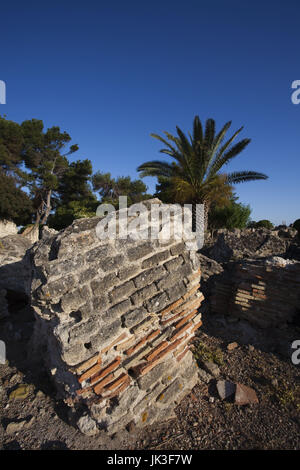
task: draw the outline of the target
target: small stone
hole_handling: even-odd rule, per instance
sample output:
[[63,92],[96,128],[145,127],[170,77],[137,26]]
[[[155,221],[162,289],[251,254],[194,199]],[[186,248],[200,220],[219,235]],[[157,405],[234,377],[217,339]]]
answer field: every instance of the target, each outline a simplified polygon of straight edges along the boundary
[[254,346],[253,345],[249,345],[248,348],[249,351],[252,352],[255,350]]
[[239,384],[236,385],[235,402],[236,404],[240,405],[251,404],[255,404],[259,403],[256,393],[253,389],[242,384],[237,383]]
[[16,382],[20,382],[21,378],[22,377],[18,374],[13,374],[11,377],[9,382],[11,383]]
[[214,397],[209,397],[209,401],[210,403],[214,403],[215,399]]
[[17,422],[13,422],[9,423],[7,427],[6,428],[6,433],[9,434],[13,434],[21,430],[23,430],[22,429],[26,423],[26,422],[24,419],[23,421]]
[[218,377],[220,374],[220,370],[219,368],[214,362],[210,361],[205,361],[203,364],[208,373],[212,374],[214,377]]
[[80,431],[84,434],[88,436],[93,436],[99,433],[99,429],[97,427],[96,423],[90,416],[86,415],[84,416],[83,416],[77,421],[77,425]]
[[30,392],[30,386],[25,384],[21,384],[21,385],[11,392],[9,396],[9,400],[18,399],[26,399]]
[[44,393],[40,390],[36,393],[36,397],[39,398],[44,398],[45,397]]
[[238,347],[238,343],[236,342],[231,342],[233,343],[229,343],[227,346],[227,350],[230,351],[231,351],[237,348]]
[[229,381],[223,380],[219,380],[216,385],[219,396],[222,399],[220,400],[225,400],[233,395],[235,392],[236,387],[235,384]]
[[205,383],[209,383],[212,378],[212,376],[204,370],[200,368],[198,370],[198,376],[200,380],[201,381]]

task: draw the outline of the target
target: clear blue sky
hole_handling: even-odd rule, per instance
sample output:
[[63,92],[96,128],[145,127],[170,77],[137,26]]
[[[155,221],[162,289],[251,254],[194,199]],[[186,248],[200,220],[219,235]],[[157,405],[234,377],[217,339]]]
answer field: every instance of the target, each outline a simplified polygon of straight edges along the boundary
[[[299,199],[300,167],[300,106],[291,103],[291,82],[300,78],[300,31],[299,27],[300,3],[296,0],[279,1],[275,0],[220,0],[208,2],[200,0],[102,1],[63,1],[49,2],[6,2],[1,4],[1,46],[0,79],[7,83],[7,105],[0,105],[0,113],[17,122],[33,118],[43,119],[46,127],[58,125],[69,133],[80,148],[73,158],[90,158],[95,170],[110,171],[114,176],[123,175],[137,176],[136,167],[146,160],[159,158],[160,143],[150,137],[150,132],[175,131],[176,124],[187,132],[191,129],[193,117],[198,114],[202,121],[209,117],[215,118],[218,129],[228,120],[232,120],[232,132],[244,124],[242,136],[253,139],[246,150],[231,163],[230,170],[250,169],[267,173],[270,180],[242,184],[235,187],[240,201],[251,204],[253,220],[267,218],[276,223],[291,222],[300,217]],[[151,192],[155,186],[155,180],[148,177],[146,181]]]

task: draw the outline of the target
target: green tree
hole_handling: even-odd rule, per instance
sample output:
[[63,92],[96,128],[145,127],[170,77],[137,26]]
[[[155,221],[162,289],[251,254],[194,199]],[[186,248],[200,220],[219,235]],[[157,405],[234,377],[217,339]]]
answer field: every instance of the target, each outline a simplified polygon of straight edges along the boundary
[[270,220],[265,219],[261,220],[257,222],[256,223],[255,228],[264,228],[271,229],[275,226],[269,221]]
[[71,145],[66,153],[63,153],[71,138],[67,132],[61,132],[59,126],[54,126],[48,129],[44,133],[44,126],[41,120],[32,119],[23,122],[21,126],[24,142],[22,153],[26,169],[30,170],[30,175],[28,184],[35,209],[36,209],[35,224],[46,223],[52,208],[51,204],[52,199],[59,187],[59,182],[68,168],[68,161],[67,157],[78,150],[78,145]]
[[223,207],[216,206],[211,208],[208,219],[209,229],[218,229],[223,228],[232,229],[237,228],[241,229],[246,227],[250,219],[251,209],[249,205],[245,205],[241,203],[231,200],[227,206]]
[[195,116],[193,124],[193,134],[187,137],[177,125],[177,137],[168,132],[164,132],[166,139],[156,134],[150,134],[166,146],[160,152],[172,157],[175,161],[170,163],[158,160],[149,161],[139,166],[138,170],[142,177],[151,176],[157,177],[166,197],[174,202],[196,204],[204,204],[205,212],[205,222],[207,227],[208,212],[212,204],[224,205],[229,202],[232,192],[230,185],[248,181],[267,179],[265,174],[252,171],[240,171],[228,173],[221,173],[222,169],[246,148],[251,139],[242,139],[233,145],[234,141],[243,128],[238,129],[228,140],[224,141],[227,132],[231,126],[231,122],[227,122],[220,131],[216,133],[214,119],[207,119],[204,130],[198,116]]
[[140,180],[131,180],[130,176],[113,178],[110,173],[105,173],[97,172],[92,176],[93,189],[99,193],[101,202],[110,203],[117,207],[118,207],[118,200],[119,196],[127,196],[129,205],[151,198],[152,196],[146,192],[148,187]]
[[92,173],[92,164],[90,160],[77,161],[70,163],[68,167],[60,179],[58,188],[56,192],[56,196],[53,200],[53,207],[55,207],[55,212],[49,216],[48,225],[56,230],[60,230],[70,225],[75,219],[95,216],[98,203],[96,196],[93,194],[91,184],[90,182]]
[[34,211],[32,203],[27,193],[22,190],[16,186],[16,182],[14,178],[5,174],[2,172],[0,172],[0,219],[5,219],[10,220],[16,223],[16,225],[22,225],[30,223],[32,218],[33,211]]

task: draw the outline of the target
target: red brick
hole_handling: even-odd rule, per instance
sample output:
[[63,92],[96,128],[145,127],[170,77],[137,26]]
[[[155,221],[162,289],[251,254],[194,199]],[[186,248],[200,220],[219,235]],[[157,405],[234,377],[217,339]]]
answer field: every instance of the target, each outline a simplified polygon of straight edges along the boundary
[[123,340],[124,339],[126,339],[128,335],[127,334],[125,331],[123,334],[122,334],[108,346],[102,350],[101,351],[103,354],[107,352],[113,347]]
[[[118,356],[115,360],[106,367],[105,368],[101,370],[101,364],[99,364],[93,368],[88,371],[80,377],[79,381],[80,383],[88,378],[92,377],[93,376],[100,370],[100,372],[97,376],[93,378],[93,383],[95,383],[95,379],[99,380],[107,375],[118,367],[121,361],[121,357]],[[90,373],[89,374],[89,375],[86,374]]]
[[148,362],[151,362],[161,351],[167,347],[169,343],[166,341],[164,341],[158,345],[153,351],[146,356],[145,357]]
[[171,341],[173,341],[177,339],[182,333],[190,328],[193,324],[193,322],[191,321],[189,322],[188,322],[178,330],[175,331],[171,337]]
[[96,355],[89,359],[90,360],[85,361],[74,369],[77,375],[79,375],[86,370],[92,367],[94,364],[101,363],[101,356],[98,355],[100,354],[96,354]]
[[127,373],[122,373],[118,378],[105,387],[105,392],[107,391],[111,391],[113,390],[124,383],[126,381],[130,378],[129,377]]
[[110,399],[118,395],[127,388],[130,384],[130,378],[128,377],[126,381],[114,391],[108,394],[106,393],[103,394],[103,397],[105,397],[105,399]]
[[106,385],[111,382],[114,378],[114,374],[109,374],[109,375],[99,382],[94,388],[94,392],[99,395],[101,391],[105,386]]
[[156,330],[148,334],[144,337],[136,344],[127,350],[126,349],[125,354],[129,356],[130,355],[137,351],[139,349],[148,341],[150,341],[157,336],[160,332],[160,330]]
[[200,287],[200,283],[199,283],[195,286],[184,295],[183,298],[185,300],[189,298],[193,294],[197,292]]
[[193,310],[190,314],[182,318],[182,320],[181,320],[177,323],[176,324],[175,328],[177,329],[181,327],[183,325],[189,320],[195,316],[197,312],[197,310]]
[[160,312],[161,316],[165,316],[168,313],[177,307],[183,302],[183,298],[181,298],[179,299],[169,306]]
[[180,362],[187,353],[189,350],[188,346],[181,354],[176,357],[177,361]]
[[202,326],[202,321],[199,322],[192,328],[191,333],[192,333]]

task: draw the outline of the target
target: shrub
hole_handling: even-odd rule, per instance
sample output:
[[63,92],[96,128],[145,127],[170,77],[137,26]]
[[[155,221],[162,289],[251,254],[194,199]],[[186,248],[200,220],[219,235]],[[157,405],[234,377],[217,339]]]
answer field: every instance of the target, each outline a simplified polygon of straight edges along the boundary
[[266,219],[262,219],[264,220],[261,220],[256,223],[256,227],[254,228],[265,228],[270,229],[274,228],[274,225],[268,220]]

